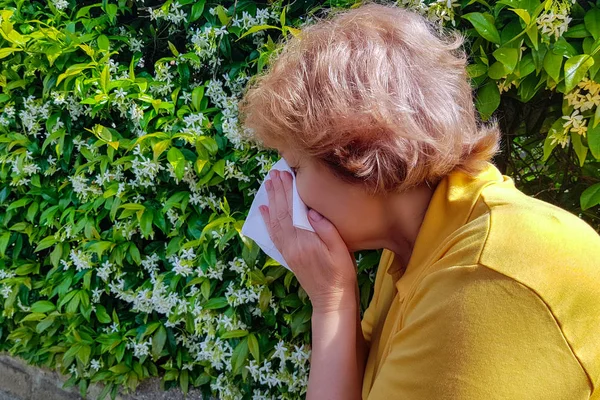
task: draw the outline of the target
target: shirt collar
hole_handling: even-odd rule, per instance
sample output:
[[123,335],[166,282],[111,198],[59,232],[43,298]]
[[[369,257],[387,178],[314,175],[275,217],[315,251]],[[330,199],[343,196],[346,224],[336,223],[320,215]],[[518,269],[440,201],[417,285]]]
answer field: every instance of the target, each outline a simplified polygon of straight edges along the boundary
[[436,250],[452,233],[466,223],[484,187],[496,182],[501,182],[513,179],[502,174],[493,163],[487,162],[485,167],[473,176],[458,170],[454,170],[443,178],[435,189],[425,214],[424,219],[417,235],[414,248],[407,266],[392,267],[394,254],[392,253],[386,272],[391,275],[399,294],[406,294],[407,289],[411,286],[413,281],[420,275],[422,268],[434,262],[431,258],[435,256]]

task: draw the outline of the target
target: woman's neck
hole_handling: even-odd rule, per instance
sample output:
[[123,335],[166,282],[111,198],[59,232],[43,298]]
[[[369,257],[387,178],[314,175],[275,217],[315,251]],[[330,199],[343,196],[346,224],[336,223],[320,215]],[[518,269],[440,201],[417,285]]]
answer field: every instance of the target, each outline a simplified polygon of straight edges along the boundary
[[384,206],[386,211],[386,243],[383,247],[388,249],[394,252],[399,262],[405,267],[409,261],[419,232],[435,188],[424,184],[404,193],[396,194],[387,196]]

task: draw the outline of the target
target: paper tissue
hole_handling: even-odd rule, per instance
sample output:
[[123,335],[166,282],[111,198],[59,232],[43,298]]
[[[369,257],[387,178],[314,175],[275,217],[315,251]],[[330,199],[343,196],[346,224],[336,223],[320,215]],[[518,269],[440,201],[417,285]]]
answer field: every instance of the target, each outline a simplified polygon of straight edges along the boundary
[[[264,205],[268,205],[268,195],[266,190],[265,183],[269,178],[268,173],[258,191],[252,204],[248,215],[242,228],[242,234],[254,240],[266,254],[277,261],[289,270],[290,269],[283,257],[270,238],[266,225],[259,210],[259,206]],[[308,219],[308,208],[302,201],[297,191],[295,174],[283,158],[276,162],[270,170],[289,171],[293,178],[293,189],[292,194],[293,198],[292,205],[292,215],[293,225],[298,228],[314,232],[314,231]]]

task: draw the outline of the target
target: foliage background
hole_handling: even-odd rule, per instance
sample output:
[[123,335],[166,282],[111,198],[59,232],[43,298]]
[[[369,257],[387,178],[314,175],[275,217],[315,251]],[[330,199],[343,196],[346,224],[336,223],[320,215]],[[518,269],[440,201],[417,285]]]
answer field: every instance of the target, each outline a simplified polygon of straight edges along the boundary
[[[175,1],[28,1],[0,0],[0,301],[0,348],[36,364],[59,368],[84,395],[90,382],[106,383],[104,395],[115,396],[120,385],[133,390],[143,378],[161,376],[164,387],[180,386],[185,393],[191,385],[222,398],[280,399],[304,397],[308,375],[311,303],[291,272],[266,257],[239,232],[259,183],[277,158],[242,141],[236,106],[247,80],[277,55],[278,42],[329,10],[360,6],[351,0],[281,2],[181,0]],[[503,152],[494,161],[503,172],[513,177],[522,191],[570,210],[600,230],[599,206],[600,200],[600,3],[565,0],[437,1],[402,0],[394,4],[424,14],[442,29],[460,29],[468,35],[469,70],[482,120],[498,116],[504,133]],[[368,306],[379,252],[358,253],[362,311]]]

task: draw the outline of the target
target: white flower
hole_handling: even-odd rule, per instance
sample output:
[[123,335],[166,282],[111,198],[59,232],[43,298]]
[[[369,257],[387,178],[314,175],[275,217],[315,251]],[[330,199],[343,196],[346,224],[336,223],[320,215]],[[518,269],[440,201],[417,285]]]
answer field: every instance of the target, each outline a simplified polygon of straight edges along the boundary
[[575,110],[570,116],[565,116],[561,117],[567,121],[563,124],[563,128],[567,131],[578,133],[580,135],[585,137],[587,131],[586,120],[584,120],[583,116],[579,114],[579,110]]
[[68,7],[69,6],[69,2],[66,0],[52,0],[52,2],[54,6],[57,9],[61,11]]
[[99,302],[101,295],[105,291],[99,288],[97,288],[92,291],[92,301],[95,302]]
[[141,52],[143,48],[143,41],[134,37],[131,37],[130,40],[129,45],[131,53],[132,52],[140,51]]
[[190,248],[182,250],[181,258],[184,259],[189,260],[193,260],[196,256],[194,252],[193,248],[190,247]]
[[572,19],[569,15],[570,9],[570,4],[563,2],[555,2],[552,3],[552,7],[547,11],[541,14],[536,20],[538,28],[543,34],[547,34],[554,37],[556,41],[568,28],[568,26]]
[[4,284],[2,284],[0,291],[0,293],[5,299],[9,297],[11,295],[12,291],[12,287]]
[[191,266],[187,261],[177,257],[175,260],[173,270],[174,271],[176,275],[178,275],[186,277],[191,274],[192,274],[193,271]]
[[101,362],[99,360],[93,359],[92,359],[90,363],[90,367],[96,371],[98,371],[101,367]]
[[287,354],[288,350],[287,348],[283,346],[284,342],[280,340],[275,347],[275,352],[272,356],[272,358],[278,358],[282,360],[283,361],[287,360]]
[[91,263],[91,256],[82,252],[81,250],[71,250],[69,257],[75,266],[77,271],[80,271],[84,269],[89,269],[92,267],[90,263]]

